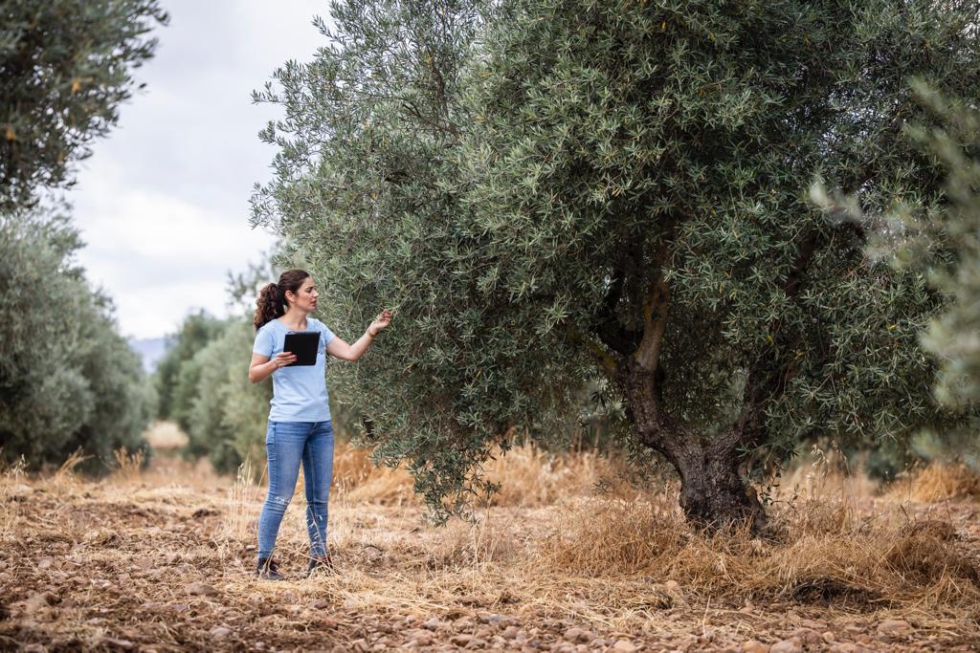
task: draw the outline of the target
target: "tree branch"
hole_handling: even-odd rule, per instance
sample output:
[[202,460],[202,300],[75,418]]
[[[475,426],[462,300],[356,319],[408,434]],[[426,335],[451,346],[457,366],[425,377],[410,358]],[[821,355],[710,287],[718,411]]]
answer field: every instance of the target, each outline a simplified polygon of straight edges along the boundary
[[643,309],[644,321],[644,327],[642,339],[634,354],[635,358],[642,368],[654,373],[658,368],[660,354],[666,326],[670,296],[667,282],[659,274],[657,279],[652,283],[649,295]]
[[569,322],[566,327],[566,332],[569,338],[573,343],[580,344],[584,344],[588,349],[593,358],[610,380],[615,380],[621,362],[620,357],[615,350],[611,353],[605,349],[593,338],[580,330],[573,324]]
[[[793,375],[794,360],[790,359],[780,359],[780,352],[793,350],[792,343],[784,341],[788,335],[781,330],[782,318],[775,318],[769,325],[767,329],[772,338],[769,345],[756,355],[749,367],[740,413],[732,429],[716,441],[714,446],[732,450],[743,445],[756,446],[765,441],[767,433],[765,421],[765,410],[769,403],[784,392],[787,384]],[[814,231],[803,242],[792,271],[783,284],[783,289],[789,299],[797,298],[808,267],[824,237],[820,231]]]

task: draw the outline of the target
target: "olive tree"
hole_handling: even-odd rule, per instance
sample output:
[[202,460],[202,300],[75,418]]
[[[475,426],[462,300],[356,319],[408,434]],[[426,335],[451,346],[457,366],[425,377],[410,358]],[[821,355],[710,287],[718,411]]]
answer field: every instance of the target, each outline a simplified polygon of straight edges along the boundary
[[121,447],[131,453],[145,446],[141,436],[152,410],[152,392],[137,355],[130,349],[113,322],[111,301],[100,293],[91,290],[82,270],[73,262],[73,254],[81,246],[78,234],[63,214],[34,211],[10,215],[0,214],[0,311],[6,317],[0,327],[0,449],[7,462],[22,458],[32,467],[60,463],[77,450],[90,459],[85,466],[94,472],[111,469],[113,452]]
[[381,304],[398,307],[397,325],[364,363],[337,376],[346,400],[362,406],[382,460],[407,459],[431,505],[452,510],[468,492],[486,490],[477,465],[518,428],[546,434],[549,416],[568,409],[570,394],[597,378],[623,400],[631,440],[667,459],[681,478],[681,504],[691,521],[711,527],[742,520],[762,529],[765,511],[747,479],[815,435],[866,440],[902,436],[921,423],[945,419],[927,397],[935,369],[917,344],[917,333],[944,303],[919,273],[870,264],[862,254],[867,234],[851,221],[830,221],[806,194],[814,178],[838,186],[866,207],[882,209],[897,196],[941,202],[940,168],[903,135],[903,125],[920,112],[907,83],[912,74],[924,76],[943,90],[969,96],[980,81],[976,2],[894,2],[596,2],[588,0],[516,0],[481,11],[465,3],[350,2],[338,4],[329,43],[309,65],[287,64],[260,99],[282,102],[288,116],[263,134],[280,146],[275,179],[255,196],[256,219],[276,226],[286,239],[288,256],[311,265],[324,292],[328,323],[353,329]]
[[91,141],[106,135],[118,119],[118,106],[130,96],[135,83],[131,71],[153,56],[157,41],[148,35],[154,26],[168,21],[157,0],[5,0],[0,6],[0,211],[35,201],[38,189],[69,186],[73,179],[72,164],[91,155]]
[[152,27],[168,19],[155,0],[8,0],[0,4],[0,307],[5,319],[0,329],[0,449],[7,460],[21,457],[30,464],[60,463],[77,449],[89,457],[88,467],[105,471],[112,462],[111,453],[121,447],[131,451],[145,444],[141,437],[154,400],[137,357],[117,331],[111,301],[90,286],[73,257],[82,244],[66,213],[52,198],[73,182],[73,164],[89,155],[92,141],[107,134],[118,118],[118,106],[131,95],[134,82],[131,71],[152,56],[157,42],[147,35]]

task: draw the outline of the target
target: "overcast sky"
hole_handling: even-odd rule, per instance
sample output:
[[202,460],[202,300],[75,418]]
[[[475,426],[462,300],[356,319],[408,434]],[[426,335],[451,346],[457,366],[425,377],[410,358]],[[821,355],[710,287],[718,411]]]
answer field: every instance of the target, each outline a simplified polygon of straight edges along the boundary
[[276,106],[251,104],[250,91],[261,88],[276,68],[291,59],[307,62],[326,40],[311,24],[314,15],[328,16],[329,3],[323,0],[286,0],[274,3],[263,0],[161,0],[171,17],[169,26],[155,30],[160,43],[155,58],[135,73],[148,86],[120,109],[120,123],[108,138],[95,144],[94,155],[81,165],[76,188],[70,193],[75,219],[87,244],[78,257],[93,283],[104,288],[114,299],[121,331],[127,337],[149,338],[174,333],[185,315],[202,307],[217,315],[226,315],[226,272],[240,272],[272,248],[274,237],[250,227],[248,202],[254,183],[270,181],[275,148],[260,142],[256,133],[282,112]]

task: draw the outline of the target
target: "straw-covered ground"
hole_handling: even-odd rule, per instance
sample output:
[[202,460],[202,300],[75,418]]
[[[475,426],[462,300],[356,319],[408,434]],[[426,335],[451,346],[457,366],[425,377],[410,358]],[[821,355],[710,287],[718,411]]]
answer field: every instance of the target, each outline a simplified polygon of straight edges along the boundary
[[[619,464],[586,452],[557,460],[528,447],[501,456],[490,472],[505,485],[494,505],[480,510],[475,523],[455,522],[443,528],[426,525],[404,472],[373,469],[362,451],[338,447],[329,536],[338,572],[305,579],[306,542],[301,491],[286,514],[277,556],[289,579],[281,583],[253,579],[254,529],[264,490],[243,476],[235,482],[160,453],[146,472],[125,459],[115,476],[96,482],[77,477],[67,466],[57,473],[32,478],[11,467],[0,478],[0,649],[32,651],[109,650],[509,650],[536,651],[848,651],[975,650],[980,644],[980,560],[975,477],[958,468],[931,468],[882,492],[861,478],[845,478],[816,463],[803,466],[782,488],[770,510],[782,533],[775,542],[738,535],[706,540],[683,525],[672,490],[635,492],[619,481]],[[157,448],[179,444],[179,435],[161,426],[153,436]]]

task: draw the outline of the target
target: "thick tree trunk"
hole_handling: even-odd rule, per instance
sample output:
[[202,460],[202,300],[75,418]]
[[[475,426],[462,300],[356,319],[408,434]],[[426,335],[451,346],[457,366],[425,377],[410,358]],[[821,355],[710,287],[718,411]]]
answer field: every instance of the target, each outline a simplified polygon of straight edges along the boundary
[[636,359],[627,359],[620,368],[619,383],[625,397],[627,416],[640,442],[665,456],[678,472],[681,480],[681,505],[689,524],[714,532],[747,523],[754,533],[763,533],[767,523],[765,512],[754,489],[741,477],[736,449],[740,434],[734,432],[714,440],[705,441],[682,426],[676,424],[663,412],[656,383],[656,374]]
[[[658,277],[652,282],[643,306],[643,329],[639,338],[618,323],[614,309],[623,291],[623,283],[612,283],[608,317],[597,330],[596,336],[611,352],[596,351],[597,357],[604,370],[617,383],[624,397],[627,417],[638,440],[647,447],[665,456],[678,472],[681,480],[681,505],[688,521],[697,527],[713,531],[747,523],[754,533],[762,533],[767,525],[765,512],[754,490],[739,473],[738,447],[745,443],[752,444],[765,434],[764,426],[759,419],[762,402],[767,395],[765,383],[770,377],[762,370],[750,369],[742,413],[726,434],[707,440],[676,421],[664,410],[662,387],[665,377],[660,358],[670,305],[670,289],[665,279]],[[663,246],[656,255],[661,267],[668,263],[667,249]],[[614,281],[623,277],[614,275]]]
[[713,531],[747,523],[753,533],[763,533],[767,524],[765,512],[756,492],[739,474],[737,455],[727,447],[709,446],[687,446],[677,468],[681,478],[681,490],[680,503],[687,519],[691,524]]

